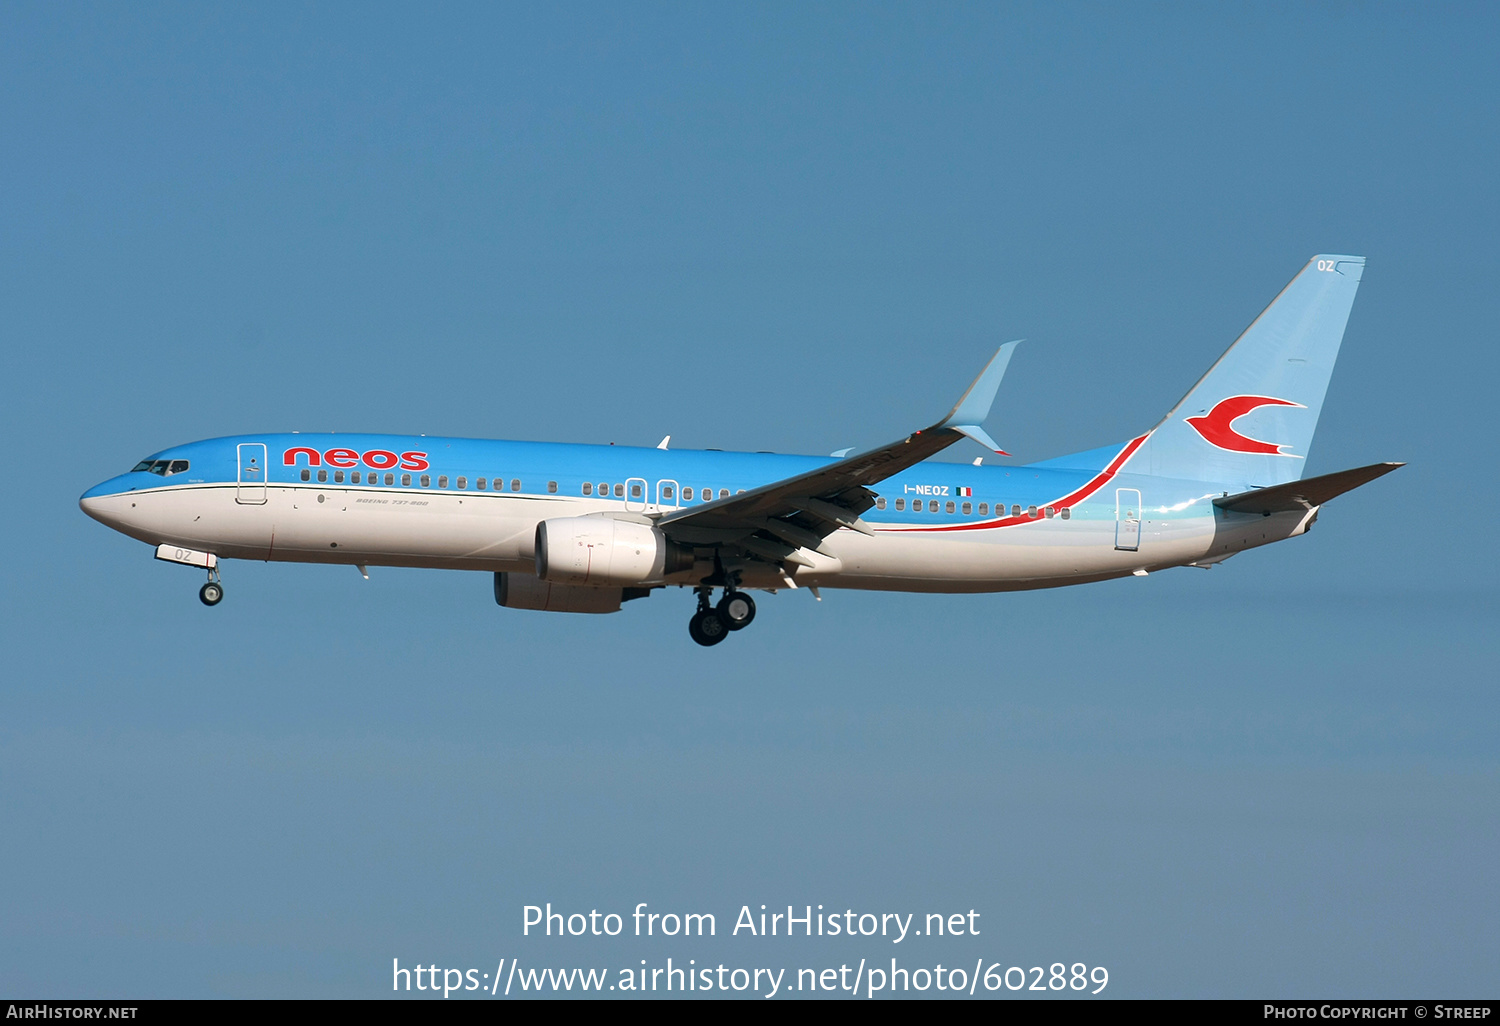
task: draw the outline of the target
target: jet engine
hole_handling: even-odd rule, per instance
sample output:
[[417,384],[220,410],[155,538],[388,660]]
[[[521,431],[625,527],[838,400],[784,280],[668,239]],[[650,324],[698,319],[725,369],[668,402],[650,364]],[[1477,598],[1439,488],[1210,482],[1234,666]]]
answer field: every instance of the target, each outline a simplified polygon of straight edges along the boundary
[[645,524],[599,517],[573,517],[546,520],[538,524],[535,542],[536,577],[543,581],[571,585],[611,585],[630,586],[661,582],[667,575],[693,568],[693,554],[691,548],[671,542],[657,527]]

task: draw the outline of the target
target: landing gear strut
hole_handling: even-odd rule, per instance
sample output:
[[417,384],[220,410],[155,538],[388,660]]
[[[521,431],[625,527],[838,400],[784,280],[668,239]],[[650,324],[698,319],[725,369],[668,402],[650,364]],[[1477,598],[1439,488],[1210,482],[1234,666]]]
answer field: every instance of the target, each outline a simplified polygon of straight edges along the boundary
[[224,590],[216,568],[210,568],[209,573],[209,580],[202,587],[199,592],[200,601],[206,606],[215,606],[223,599]]

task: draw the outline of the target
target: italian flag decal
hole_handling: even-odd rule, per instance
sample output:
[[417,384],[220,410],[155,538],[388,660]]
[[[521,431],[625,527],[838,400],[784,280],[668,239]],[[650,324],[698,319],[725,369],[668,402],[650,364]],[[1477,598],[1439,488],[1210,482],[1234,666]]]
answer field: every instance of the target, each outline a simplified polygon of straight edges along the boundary
[[956,487],[955,490],[956,495],[965,497],[972,496],[972,489],[968,487]]

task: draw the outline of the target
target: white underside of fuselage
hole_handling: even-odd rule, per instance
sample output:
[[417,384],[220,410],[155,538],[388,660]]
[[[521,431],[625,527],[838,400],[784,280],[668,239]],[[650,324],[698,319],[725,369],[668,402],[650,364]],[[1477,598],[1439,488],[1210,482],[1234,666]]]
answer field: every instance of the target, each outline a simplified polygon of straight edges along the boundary
[[[624,502],[553,495],[332,488],[325,485],[273,485],[264,489],[264,502],[245,503],[234,484],[183,484],[90,498],[85,510],[113,528],[147,543],[179,545],[234,559],[534,573],[535,526],[544,519],[595,514],[644,518],[650,510],[628,509]],[[1246,516],[1219,512],[1204,498],[1201,515],[1152,517],[1147,506],[1136,551],[1117,549],[1114,505],[1079,506],[1068,519],[1041,517],[1027,523],[999,527],[933,528],[916,519],[894,522],[873,521],[874,538],[843,528],[827,538],[820,553],[802,552],[817,565],[796,568],[791,580],[800,586],[939,593],[986,592],[1064,586],[1194,563],[1211,563],[1241,550],[1288,538],[1306,528],[1306,515]],[[743,574],[744,587],[783,588],[790,582],[770,564],[750,563]],[[695,585],[712,569],[711,553],[702,565],[652,584]]]

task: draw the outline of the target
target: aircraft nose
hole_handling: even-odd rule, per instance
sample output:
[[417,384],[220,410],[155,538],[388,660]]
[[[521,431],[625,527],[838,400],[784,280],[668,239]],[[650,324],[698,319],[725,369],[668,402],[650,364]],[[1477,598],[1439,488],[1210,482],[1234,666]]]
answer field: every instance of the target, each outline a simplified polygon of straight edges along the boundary
[[129,490],[120,483],[121,479],[117,477],[101,483],[87,490],[79,499],[79,506],[85,514],[98,521],[112,527],[117,527],[121,520],[120,511],[122,495]]

